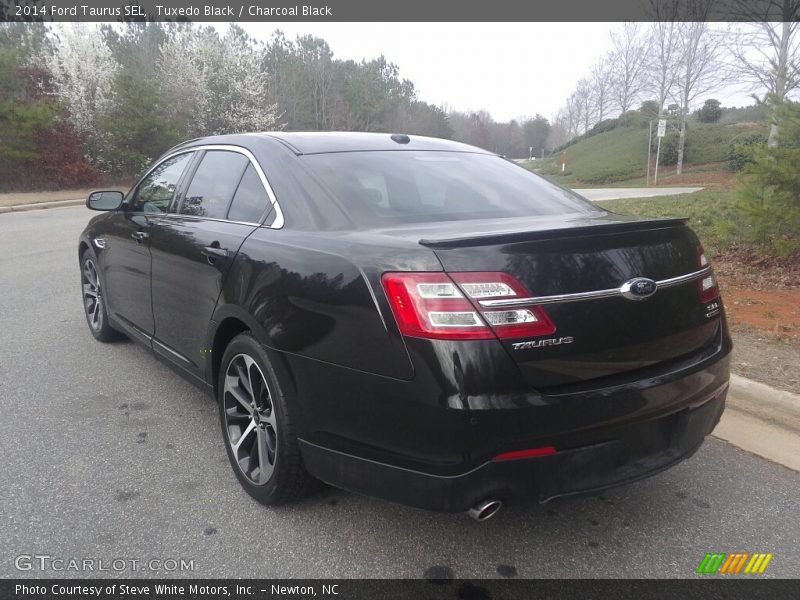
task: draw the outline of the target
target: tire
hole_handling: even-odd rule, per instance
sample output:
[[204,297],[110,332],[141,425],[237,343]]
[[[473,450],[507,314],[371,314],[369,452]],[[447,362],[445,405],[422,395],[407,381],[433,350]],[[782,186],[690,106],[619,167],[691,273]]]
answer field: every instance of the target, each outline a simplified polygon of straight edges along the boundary
[[251,334],[246,332],[236,336],[229,344],[222,358],[218,384],[218,407],[223,439],[231,466],[238,480],[247,493],[262,504],[277,505],[295,501],[315,491],[319,484],[305,469],[286,398],[265,349]]
[[97,258],[93,250],[87,248],[81,256],[80,264],[81,268],[81,284],[84,312],[91,334],[99,341],[107,343],[123,339],[124,335],[114,329],[110,324],[105,301],[103,297],[103,289],[98,267]]

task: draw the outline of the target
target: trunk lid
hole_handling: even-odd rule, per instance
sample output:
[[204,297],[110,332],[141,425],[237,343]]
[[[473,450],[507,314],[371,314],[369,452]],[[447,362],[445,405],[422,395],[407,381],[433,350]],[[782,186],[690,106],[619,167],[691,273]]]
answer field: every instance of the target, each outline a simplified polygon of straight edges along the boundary
[[638,276],[659,282],[699,272],[698,240],[683,219],[644,220],[608,214],[598,217],[579,217],[553,222],[538,220],[484,226],[476,233],[458,233],[454,230],[425,231],[419,243],[433,250],[447,272],[496,271],[511,273],[535,298],[608,291],[612,294],[540,304],[555,325],[557,331],[541,338],[500,340],[530,383],[543,392],[558,393],[559,389],[589,383],[613,385],[620,375],[687,356],[711,344],[716,337],[720,312],[700,301],[698,278],[658,288],[653,295],[637,302],[617,293],[622,285]]

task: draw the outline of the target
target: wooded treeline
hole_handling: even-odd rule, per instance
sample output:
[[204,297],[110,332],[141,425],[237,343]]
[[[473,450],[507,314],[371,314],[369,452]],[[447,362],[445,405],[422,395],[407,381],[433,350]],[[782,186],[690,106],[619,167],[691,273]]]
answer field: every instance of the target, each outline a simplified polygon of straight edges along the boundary
[[[0,190],[92,185],[103,176],[129,178],[161,152],[184,139],[206,135],[275,129],[403,132],[455,139],[515,158],[543,155],[579,137],[610,126],[633,111],[651,118],[667,118],[676,147],[678,173],[682,167],[688,117],[703,101],[730,83],[747,84],[771,121],[770,146],[778,145],[777,107],[800,87],[800,0],[776,0],[786,12],[784,23],[753,22],[726,26],[695,22],[679,22],[665,14],[662,21],[646,24],[626,23],[611,30],[612,51],[600,57],[551,121],[541,116],[497,123],[487,111],[458,112],[420,100],[413,82],[401,76],[398,67],[385,57],[359,61],[337,59],[325,40],[312,36],[287,37],[278,30],[266,41],[254,39],[235,24],[222,29],[185,23],[122,23],[98,27],[86,24],[0,23]],[[747,17],[750,4],[741,0],[741,13]],[[709,0],[697,0],[699,12]]]
[[546,148],[551,124],[542,116],[499,124],[485,111],[468,113],[449,111],[419,99],[412,81],[401,77],[397,66],[384,57],[359,61],[336,59],[324,39],[304,35],[291,40],[277,30],[267,42],[256,40],[235,24],[222,31],[213,27],[170,23],[134,23],[107,25],[70,24],[54,28],[38,23],[0,23],[0,190],[93,185],[104,176],[130,177],[163,151],[182,140],[207,135],[276,129],[400,132],[456,139],[514,157],[541,155]]

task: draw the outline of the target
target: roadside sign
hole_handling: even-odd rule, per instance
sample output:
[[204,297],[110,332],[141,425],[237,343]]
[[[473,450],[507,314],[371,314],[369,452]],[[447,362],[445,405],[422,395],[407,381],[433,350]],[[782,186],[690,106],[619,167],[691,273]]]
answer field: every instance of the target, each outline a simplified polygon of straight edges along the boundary
[[660,137],[664,137],[666,129],[666,119],[660,119],[658,122],[657,136]]

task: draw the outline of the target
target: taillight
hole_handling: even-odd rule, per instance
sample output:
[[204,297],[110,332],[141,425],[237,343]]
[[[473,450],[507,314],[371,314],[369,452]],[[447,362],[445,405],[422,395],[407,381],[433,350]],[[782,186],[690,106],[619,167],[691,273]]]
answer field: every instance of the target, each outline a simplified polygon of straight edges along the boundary
[[[717,298],[720,294],[718,284],[712,268],[707,275],[698,281],[699,298],[701,303],[707,303]],[[709,262],[701,245],[697,247],[697,266],[701,269],[709,266]]]
[[480,300],[516,299],[530,297],[530,293],[515,279],[506,273],[493,272],[431,273],[385,273],[382,278],[383,285],[402,334],[408,336],[441,339],[480,339],[529,337],[549,334],[555,332],[555,326],[540,306],[517,306],[504,309],[485,309],[479,304]]

